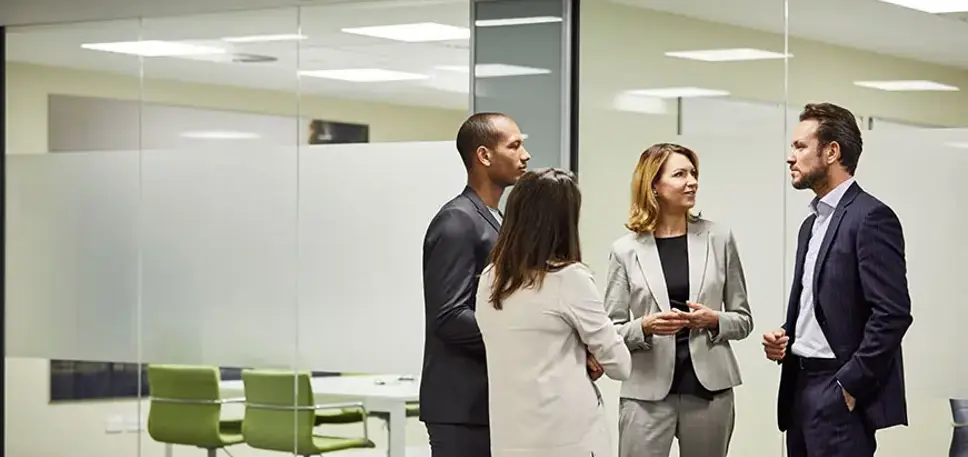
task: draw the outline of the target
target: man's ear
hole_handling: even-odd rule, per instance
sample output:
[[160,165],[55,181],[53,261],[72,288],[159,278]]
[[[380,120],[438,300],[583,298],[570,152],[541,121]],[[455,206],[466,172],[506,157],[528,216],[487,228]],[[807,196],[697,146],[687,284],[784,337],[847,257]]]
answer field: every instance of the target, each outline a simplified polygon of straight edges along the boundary
[[835,141],[831,141],[828,145],[824,154],[824,159],[827,164],[832,165],[840,162],[840,153],[841,155],[840,145]]
[[479,146],[476,151],[476,160],[486,167],[491,166],[491,151],[484,146]]

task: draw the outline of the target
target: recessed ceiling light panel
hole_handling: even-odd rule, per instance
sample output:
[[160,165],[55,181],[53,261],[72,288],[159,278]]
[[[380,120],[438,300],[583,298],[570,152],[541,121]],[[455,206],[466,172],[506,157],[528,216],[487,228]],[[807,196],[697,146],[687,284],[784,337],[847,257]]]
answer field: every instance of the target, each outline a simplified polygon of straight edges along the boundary
[[665,52],[666,56],[685,59],[712,62],[739,61],[744,61],[774,59],[782,59],[786,57],[792,57],[792,55],[763,50],[748,48],[733,48],[731,49],[717,49]]
[[300,71],[299,74],[303,76],[339,80],[353,82],[382,82],[419,80],[429,78],[426,75],[389,70],[372,68],[364,68],[362,69],[315,70]]
[[260,35],[246,36],[224,37],[220,40],[235,43],[269,42],[282,41],[294,41],[303,40],[307,38],[306,36],[299,34],[276,34],[272,35]]
[[674,98],[706,97],[725,96],[730,95],[728,91],[694,87],[671,87],[667,88],[646,89],[630,90],[625,93],[634,96],[652,97],[661,99]]
[[406,42],[424,42],[458,40],[467,40],[470,36],[470,30],[466,28],[447,25],[430,22],[419,23],[351,28],[344,28],[340,30],[345,33],[360,35]]
[[548,16],[537,16],[533,17],[524,17],[495,19],[483,19],[475,21],[475,25],[479,27],[486,27],[509,26],[524,25],[561,22],[562,18],[560,17]]
[[921,11],[933,14],[943,14],[957,12],[968,12],[968,0],[880,0],[884,2],[907,8]]
[[863,87],[887,91],[959,91],[958,87],[927,80],[888,80],[884,81],[854,81],[855,85]]
[[[548,69],[522,66],[496,63],[491,64],[477,64],[475,67],[475,77],[482,78],[495,77],[518,76],[548,74],[552,71]],[[469,66],[438,66],[437,69],[447,71],[451,71],[465,73],[469,73]]]
[[219,47],[195,45],[187,43],[152,40],[142,41],[97,43],[81,44],[84,49],[150,57],[187,56],[194,55],[200,55],[221,54],[227,52]]

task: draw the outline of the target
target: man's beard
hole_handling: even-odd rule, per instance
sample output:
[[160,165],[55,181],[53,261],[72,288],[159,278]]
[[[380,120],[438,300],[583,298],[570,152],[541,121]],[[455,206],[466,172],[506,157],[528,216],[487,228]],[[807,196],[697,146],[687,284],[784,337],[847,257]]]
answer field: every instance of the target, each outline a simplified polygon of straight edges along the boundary
[[798,190],[812,189],[826,181],[826,168],[816,168],[807,173],[801,172],[801,180],[793,182],[793,187]]

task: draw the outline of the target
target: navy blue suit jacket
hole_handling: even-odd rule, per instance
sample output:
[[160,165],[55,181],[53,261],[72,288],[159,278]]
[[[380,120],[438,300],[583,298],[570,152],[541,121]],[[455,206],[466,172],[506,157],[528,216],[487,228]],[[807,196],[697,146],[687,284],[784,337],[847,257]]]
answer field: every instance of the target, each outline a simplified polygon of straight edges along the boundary
[[[855,183],[848,188],[834,212],[819,252],[813,282],[817,320],[840,365],[836,377],[845,390],[856,398],[856,410],[864,414],[868,425],[876,430],[897,425],[908,425],[901,346],[902,339],[912,322],[910,298],[907,285],[904,240],[900,221],[890,207],[864,191]],[[790,338],[787,348],[792,347],[799,309],[804,260],[815,217],[811,216],[804,221],[799,232],[794,277],[784,329]],[[780,430],[785,431],[789,427],[797,380],[796,358],[788,350],[788,356],[783,360],[778,402],[778,419]]]

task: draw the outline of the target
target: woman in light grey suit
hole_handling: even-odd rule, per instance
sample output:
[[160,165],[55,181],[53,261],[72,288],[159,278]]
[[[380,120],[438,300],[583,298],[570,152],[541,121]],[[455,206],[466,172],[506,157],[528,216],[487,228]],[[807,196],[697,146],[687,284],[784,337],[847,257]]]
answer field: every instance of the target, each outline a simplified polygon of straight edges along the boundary
[[725,457],[735,421],[732,388],[742,383],[739,368],[729,342],[746,338],[753,329],[743,270],[731,230],[692,214],[698,188],[698,158],[692,150],[677,144],[656,144],[642,153],[633,176],[631,209],[627,227],[633,232],[612,243],[605,298],[606,310],[631,352],[633,367],[631,378],[623,383],[620,396],[620,457],[668,457],[674,437],[678,439],[681,457]]
[[578,232],[580,195],[572,173],[555,169],[543,169],[525,173],[509,195],[506,217],[492,255],[492,263],[482,273],[477,294],[476,318],[486,347],[490,422],[491,452],[493,457],[606,457],[611,449],[609,433],[600,396],[593,379],[603,373],[615,379],[628,379],[631,368],[629,351],[607,315],[591,272],[582,264]]

